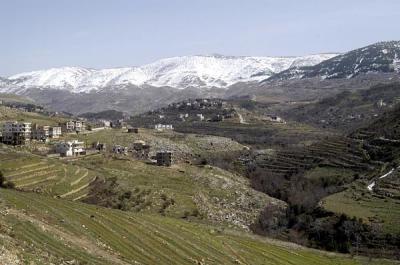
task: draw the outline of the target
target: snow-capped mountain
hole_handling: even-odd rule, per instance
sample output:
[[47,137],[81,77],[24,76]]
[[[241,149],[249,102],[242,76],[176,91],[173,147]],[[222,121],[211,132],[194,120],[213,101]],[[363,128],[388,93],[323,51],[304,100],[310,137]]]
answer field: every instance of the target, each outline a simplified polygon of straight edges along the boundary
[[240,57],[213,55],[209,56],[186,56],[163,59],[150,64],[137,67],[106,69],[99,70],[77,67],[64,67],[23,73],[10,76],[6,82],[0,83],[0,92],[20,93],[33,88],[42,88],[63,89],[74,93],[94,91],[106,88],[124,87],[128,85],[141,86],[147,85],[155,87],[162,87],[167,86],[180,89],[190,87],[213,88],[226,88],[231,85],[240,82],[261,81],[289,68],[297,67],[312,66],[334,57],[339,54],[318,54],[299,57]]
[[375,73],[400,73],[400,41],[391,41],[389,42],[381,42],[348,52],[322,62],[313,66],[299,67],[292,67],[274,76],[270,77],[267,81],[278,80],[303,79],[306,78],[319,77],[323,79],[344,78],[348,79],[362,74]]

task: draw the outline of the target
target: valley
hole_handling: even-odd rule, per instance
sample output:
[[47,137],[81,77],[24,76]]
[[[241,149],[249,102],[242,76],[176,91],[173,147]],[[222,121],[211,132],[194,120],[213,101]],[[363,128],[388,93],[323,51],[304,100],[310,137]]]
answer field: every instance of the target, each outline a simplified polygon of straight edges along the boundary
[[216,55],[176,57],[137,67],[96,70],[87,68],[67,67],[19,74],[0,80],[0,123],[1,127],[0,160],[0,263],[5,264],[399,264],[400,222],[400,126],[400,90],[398,68],[394,67],[400,54],[398,42],[381,42],[341,54],[322,54],[298,57],[233,57]]

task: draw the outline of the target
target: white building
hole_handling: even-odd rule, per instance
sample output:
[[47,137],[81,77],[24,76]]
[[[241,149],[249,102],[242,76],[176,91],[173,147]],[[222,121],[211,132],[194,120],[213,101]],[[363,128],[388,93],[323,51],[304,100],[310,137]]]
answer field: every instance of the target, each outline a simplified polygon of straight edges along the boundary
[[154,129],[159,131],[168,130],[173,130],[173,125],[169,124],[170,125],[160,124],[156,124],[154,127]]
[[264,120],[275,122],[280,123],[286,123],[286,121],[282,118],[278,116],[274,115],[267,115],[265,119]]
[[196,115],[200,121],[203,121],[205,119],[204,115],[200,113],[201,114],[198,114]]
[[61,125],[62,131],[65,132],[78,132],[76,133],[82,132],[86,130],[86,125],[84,121],[76,120],[71,120],[66,122],[62,124]]
[[55,145],[55,151],[61,155],[59,156],[66,157],[82,155],[86,154],[86,149],[85,151],[84,143],[77,140],[74,140],[70,141],[60,142]]

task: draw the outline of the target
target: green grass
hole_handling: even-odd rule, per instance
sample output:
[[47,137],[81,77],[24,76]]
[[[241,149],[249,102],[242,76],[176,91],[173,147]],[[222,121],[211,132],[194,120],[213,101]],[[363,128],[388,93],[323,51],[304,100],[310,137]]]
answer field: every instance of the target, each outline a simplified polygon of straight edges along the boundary
[[[4,173],[6,180],[14,183],[18,189],[38,192],[52,196],[59,196],[64,199],[73,200],[86,199],[92,195],[91,185],[96,177],[105,178],[115,177],[119,185],[118,190],[121,194],[125,191],[130,191],[136,196],[129,201],[133,206],[128,210],[152,213],[161,213],[171,217],[181,218],[189,215],[200,221],[215,222],[242,227],[247,227],[257,219],[260,212],[266,205],[272,202],[282,204],[283,203],[251,188],[248,180],[242,177],[214,167],[199,167],[180,162],[170,167],[160,167],[140,161],[126,158],[115,158],[102,154],[87,156],[71,162],[52,158],[47,158],[25,152],[19,152],[5,146],[0,153],[0,170]],[[114,196],[109,199],[117,207]],[[164,207],[166,199],[173,202]]]
[[51,117],[37,113],[31,112],[24,112],[17,109],[12,109],[7,107],[1,106],[0,107],[0,125],[6,121],[14,121],[27,122],[36,123],[40,125],[58,125],[59,122],[61,122],[65,121],[65,119],[61,117]]
[[348,178],[352,178],[354,174],[354,171],[345,168],[325,167],[316,167],[306,172],[305,177],[307,178],[314,179],[318,179],[322,177],[327,178],[339,178],[343,179]]
[[30,191],[34,190],[54,196],[61,196],[72,200],[82,196],[84,194],[89,192],[87,185],[93,181],[96,175],[94,171],[63,161],[56,159],[51,159],[23,152],[18,152],[6,149],[7,151],[0,153],[0,169],[3,173],[7,181],[11,181],[20,189]]
[[0,93],[0,100],[4,102],[11,102],[28,103],[34,103],[31,99],[24,97],[13,94],[4,93]]
[[339,214],[343,213],[351,217],[361,218],[368,223],[376,223],[380,225],[385,233],[400,233],[400,205],[399,200],[387,197],[382,198],[375,196],[374,193],[367,190],[367,183],[361,182],[356,182],[348,189],[342,192],[334,194],[323,199],[323,206],[328,210]]
[[208,152],[223,151],[233,151],[242,150],[244,146],[230,139],[222,137],[198,135],[192,134],[184,134],[173,131],[168,131],[160,132],[150,129],[141,129],[139,134],[127,133],[125,129],[109,129],[92,132],[88,132],[85,134],[70,134],[63,137],[65,139],[78,139],[85,142],[89,145],[94,142],[98,141],[106,144],[110,151],[113,145],[121,145],[129,147],[132,145],[135,140],[143,140],[151,146],[151,151],[154,152],[161,149],[169,149],[181,156],[189,157],[194,154],[202,154]]
[[[29,261],[42,264],[54,263],[59,264],[63,261],[74,260],[82,264],[195,264],[201,262],[205,264],[295,264],[299,265],[320,264],[363,264],[366,260],[358,258],[351,259],[344,256],[315,251],[284,243],[272,241],[232,230],[223,230],[216,227],[187,222],[171,218],[154,215],[135,214],[52,198],[32,193],[24,193],[8,190],[1,190],[0,199],[2,206],[10,207],[7,215],[0,215],[0,221],[5,235],[9,236],[8,245],[13,244],[19,247],[14,250],[25,263]],[[391,262],[378,260],[368,264],[391,264]]]
[[224,222],[222,217],[232,212],[236,213],[238,219],[243,218],[248,222],[255,221],[259,213],[269,202],[282,203],[277,200],[270,197],[260,192],[255,191],[251,189],[248,180],[242,177],[214,167],[199,167],[183,163],[176,164],[171,167],[160,167],[135,160],[106,158],[102,156],[92,156],[80,160],[75,163],[96,172],[100,175],[108,177],[116,177],[121,187],[125,189],[133,191],[137,189],[148,192],[147,199],[150,203],[147,208],[142,210],[146,212],[158,212],[163,202],[161,198],[164,194],[168,198],[173,199],[175,203],[166,209],[165,214],[169,216],[180,218],[184,216],[186,211],[191,213],[200,208],[201,212],[206,216],[212,212],[216,217],[212,220]]

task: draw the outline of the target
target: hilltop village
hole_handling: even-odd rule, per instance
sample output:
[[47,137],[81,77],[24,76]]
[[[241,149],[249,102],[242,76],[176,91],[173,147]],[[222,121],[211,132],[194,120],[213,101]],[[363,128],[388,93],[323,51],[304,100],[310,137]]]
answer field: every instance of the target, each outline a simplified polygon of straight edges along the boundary
[[[61,123],[57,126],[41,125],[29,122],[7,121],[3,123],[0,138],[1,142],[7,145],[18,146],[29,146],[35,144],[41,144],[41,154],[50,157],[58,156],[64,158],[83,156],[101,152],[110,152],[116,155],[129,155],[138,159],[148,160],[151,162],[160,166],[171,166],[173,161],[172,156],[172,152],[168,150],[157,150],[153,151],[154,155],[150,156],[150,152],[151,146],[144,141],[140,140],[133,141],[129,146],[123,146],[116,144],[108,147],[105,143],[97,141],[89,143],[84,141],[73,138],[77,135],[84,135],[89,134],[95,131],[113,129],[122,129],[127,133],[139,133],[139,128],[131,128],[126,126],[124,121],[120,120],[114,121],[109,121],[103,120],[90,123],[84,120],[70,120]],[[168,129],[172,129],[172,127],[166,126],[155,125],[155,130],[160,131]]]
[[[174,131],[174,125],[180,125],[184,123],[209,122],[213,123],[231,119],[243,119],[230,104],[220,99],[194,99],[172,104],[164,108],[156,111],[152,111],[137,117],[129,117],[113,120],[76,117],[67,118],[56,125],[47,125],[39,124],[29,121],[4,121],[0,133],[0,141],[5,144],[15,146],[30,146],[35,145],[40,154],[52,157],[68,158],[88,155],[101,152],[141,159],[160,166],[171,166],[173,162],[174,152],[170,150],[168,145],[155,147],[139,139],[133,141],[126,146],[121,143],[116,142],[110,146],[98,139],[90,142],[82,138],[87,135],[103,130],[121,130],[127,134],[146,134],[146,130],[152,130],[157,132]],[[43,113],[43,108],[37,108],[32,105],[7,105],[7,107],[29,112],[36,112]],[[265,119],[280,123],[284,122],[282,118],[272,115],[266,115]],[[139,127],[133,127],[136,123]],[[56,113],[52,115],[60,115]]]

